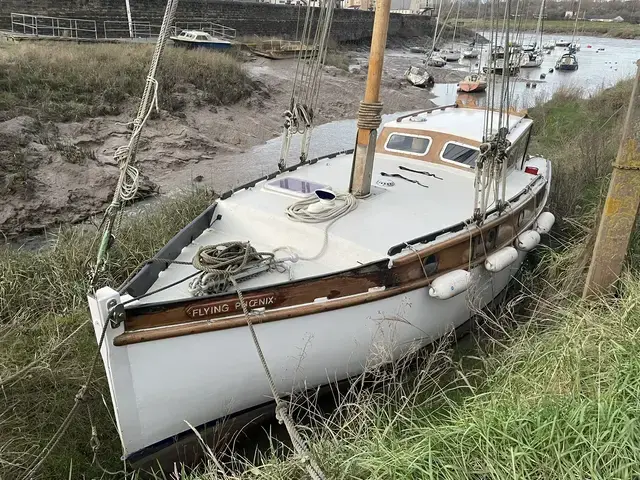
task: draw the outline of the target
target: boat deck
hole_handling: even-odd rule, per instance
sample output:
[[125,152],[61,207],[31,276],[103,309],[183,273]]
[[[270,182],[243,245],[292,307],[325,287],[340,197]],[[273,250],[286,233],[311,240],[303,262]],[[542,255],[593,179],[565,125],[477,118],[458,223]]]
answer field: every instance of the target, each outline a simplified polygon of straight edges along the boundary
[[[472,217],[474,173],[472,169],[466,170],[383,154],[377,154],[373,174],[373,188],[371,196],[358,202],[357,208],[331,226],[328,232],[328,245],[324,256],[311,261],[299,260],[288,271],[263,273],[242,282],[244,288],[256,287],[340,271],[386,258],[390,247],[451,226]],[[266,184],[292,179],[312,181],[330,188],[336,193],[347,192],[352,160],[352,155],[342,155],[280,175],[276,179],[258,184],[253,188],[237,192],[227,199],[219,201],[216,213],[222,216],[180,253],[178,261],[190,262],[200,246],[233,241],[249,241],[259,251],[270,252],[280,247],[289,247],[302,257],[311,257],[317,254],[323,246],[326,223],[310,224],[291,221],[285,215],[286,208],[301,198],[264,188]],[[195,268],[190,265],[173,264],[161,273],[149,291],[157,290],[195,272]],[[176,286],[141,299],[139,304],[176,300],[190,297],[187,280]],[[508,182],[507,198],[511,198],[528,186],[533,177],[521,171],[511,171]],[[424,187],[400,178],[382,177],[381,172],[401,174],[428,186]],[[433,173],[443,180],[401,170],[400,165],[413,169]],[[394,185],[386,187],[376,186],[377,180],[392,181]],[[282,250],[277,257],[285,257],[289,254]]]

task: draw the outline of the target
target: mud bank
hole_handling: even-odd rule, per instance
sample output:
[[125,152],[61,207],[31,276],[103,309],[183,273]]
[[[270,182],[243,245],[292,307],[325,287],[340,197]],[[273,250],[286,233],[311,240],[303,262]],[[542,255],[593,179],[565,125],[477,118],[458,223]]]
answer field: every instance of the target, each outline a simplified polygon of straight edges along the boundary
[[[138,105],[132,100],[122,115],[97,117],[76,122],[58,123],[43,123],[28,115],[13,118],[0,124],[0,231],[6,238],[13,239],[40,233],[61,224],[81,222],[103,211],[110,201],[118,175],[118,167],[112,157],[117,147],[126,144],[129,133],[126,126]],[[198,98],[198,91],[185,86],[181,95],[185,106],[178,112],[161,111],[147,122],[138,150],[138,166],[143,176],[139,198],[168,193],[176,188],[187,188],[195,184],[213,187],[205,176],[192,173],[215,169],[217,162],[227,162],[224,175],[233,175],[240,167],[247,176],[246,166],[229,165],[229,159],[281,134],[282,113],[288,107],[296,60],[273,60],[253,58],[244,65],[257,87],[251,96],[231,106],[219,107],[208,106]],[[332,66],[325,68],[316,120],[317,124],[355,117],[364,90],[367,50],[363,48],[345,53],[351,72]],[[423,56],[408,53],[407,49],[388,51],[381,95],[387,113],[431,107],[429,91],[413,87],[402,79],[408,64],[421,62]],[[433,69],[437,82],[456,82],[465,74],[461,70]]]

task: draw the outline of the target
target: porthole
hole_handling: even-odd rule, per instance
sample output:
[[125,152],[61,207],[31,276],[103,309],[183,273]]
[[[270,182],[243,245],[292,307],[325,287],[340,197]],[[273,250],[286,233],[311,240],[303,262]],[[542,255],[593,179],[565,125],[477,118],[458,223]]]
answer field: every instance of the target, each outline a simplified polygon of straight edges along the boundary
[[438,269],[438,262],[436,254],[431,254],[423,260],[423,265],[424,271],[427,276],[430,276],[436,273]]

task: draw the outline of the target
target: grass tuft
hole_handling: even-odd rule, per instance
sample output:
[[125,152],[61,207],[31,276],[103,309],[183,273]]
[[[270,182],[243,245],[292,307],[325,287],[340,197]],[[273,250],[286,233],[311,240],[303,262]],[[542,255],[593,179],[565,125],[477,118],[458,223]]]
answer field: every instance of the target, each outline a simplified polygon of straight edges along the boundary
[[[154,46],[146,45],[106,44],[86,45],[36,42],[0,46],[0,121],[20,115],[29,115],[42,120],[73,121],[88,117],[120,114],[127,99],[139,98],[142,94]],[[187,51],[169,46],[165,49],[158,73],[160,107],[172,111],[180,110],[185,104],[182,94],[189,88],[195,89],[201,101],[212,105],[228,105],[250,95],[254,88],[242,65],[229,54],[205,51]]]
[[[96,341],[89,323],[60,348],[49,354],[75,330],[89,319],[85,296],[89,287],[88,266],[96,252],[95,230],[70,227],[62,229],[51,239],[53,244],[36,252],[12,249],[7,247],[0,248],[0,268],[4,274],[0,278],[0,391],[4,392],[0,405],[0,478],[14,478],[54,433],[73,404],[74,397],[83,381],[96,350]],[[112,252],[109,269],[104,274],[104,280],[114,285],[124,281],[136,266],[153,255],[186,224],[211,203],[212,197],[208,192],[198,191],[159,204],[142,213],[125,217]],[[52,479],[67,478],[71,462],[76,473],[101,475],[99,468],[92,464],[92,453],[89,443],[92,421],[97,428],[102,444],[100,455],[105,467],[117,469],[120,450],[114,424],[109,412],[111,404],[102,366],[90,389],[87,404],[91,417],[85,408],[80,411],[63,440],[43,467],[41,478]],[[28,372],[20,373],[23,368],[41,358]]]

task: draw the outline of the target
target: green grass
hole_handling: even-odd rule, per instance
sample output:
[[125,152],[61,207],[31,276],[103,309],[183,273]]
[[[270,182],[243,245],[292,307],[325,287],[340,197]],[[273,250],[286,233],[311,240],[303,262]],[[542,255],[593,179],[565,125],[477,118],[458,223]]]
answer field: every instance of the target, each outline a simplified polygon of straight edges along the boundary
[[[625,22],[616,23],[592,22],[586,22],[578,21],[578,33],[589,36],[603,36],[630,39],[640,37],[640,24],[633,24]],[[574,30],[575,22],[570,20],[546,20],[544,23],[544,32],[548,34],[557,33],[572,34]],[[519,29],[522,31],[534,31],[536,28],[537,20],[528,19],[523,21]],[[462,19],[458,22],[469,28],[475,28],[476,24],[476,19]],[[481,31],[490,28],[490,22],[487,20],[479,20],[478,27]],[[499,29],[502,29],[502,21],[499,21]]]
[[[13,479],[54,433],[71,407],[96,351],[96,342],[90,323],[52,355],[47,355],[73,331],[89,319],[86,303],[86,293],[89,287],[87,269],[96,252],[93,229],[65,228],[56,235],[53,246],[34,252],[0,248],[0,331],[0,389],[3,394],[0,400],[0,478]],[[145,213],[125,219],[113,248],[109,270],[104,273],[102,280],[116,285],[123,281],[139,263],[155,254],[178,230],[201,212],[212,200],[210,193],[199,191],[158,205]],[[79,478],[81,474],[100,476],[100,469],[91,465],[92,453],[90,446],[91,424],[86,408],[82,407],[62,442],[43,466],[41,478],[52,479],[67,478],[71,468],[74,473],[70,478]],[[102,366],[100,361],[97,375],[89,390],[88,405],[102,445],[98,457],[106,467],[117,469],[120,449],[115,427],[110,415],[111,404]],[[42,356],[42,361],[13,381],[7,381],[23,368]]]
[[[455,363],[443,350],[440,358],[423,365],[410,386],[397,383],[381,394],[363,392],[348,401],[328,420],[323,420],[314,439],[314,450],[328,477],[334,479],[520,479],[632,479],[640,476],[640,427],[638,423],[640,390],[640,275],[634,274],[625,279],[625,295],[619,299],[587,304],[568,300],[561,305],[546,305],[533,321],[525,324],[471,358],[459,357]],[[229,478],[305,479],[300,461],[271,457],[264,465],[252,467],[243,474]],[[217,477],[205,474],[192,477],[203,480]]]
[[[0,47],[0,121],[19,115],[29,115],[43,120],[70,121],[90,117],[120,114],[127,100],[139,98],[143,91],[154,46],[113,44],[85,45],[37,42],[12,45],[8,44]],[[158,71],[160,107],[176,112],[185,106],[184,93],[194,88],[200,102],[215,105],[231,104],[251,94],[253,86],[241,64],[232,56],[218,52],[188,51],[167,47]]]
[[602,185],[608,178],[619,144],[621,127],[631,92],[631,81],[626,81],[583,100],[580,89],[566,89],[557,91],[549,101],[539,105],[529,111],[530,116],[534,119],[534,135],[529,149],[531,153],[541,154],[553,161],[554,167],[550,208],[560,219],[582,216],[586,210],[592,210],[600,201]]

